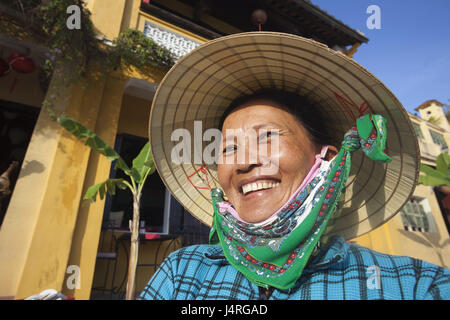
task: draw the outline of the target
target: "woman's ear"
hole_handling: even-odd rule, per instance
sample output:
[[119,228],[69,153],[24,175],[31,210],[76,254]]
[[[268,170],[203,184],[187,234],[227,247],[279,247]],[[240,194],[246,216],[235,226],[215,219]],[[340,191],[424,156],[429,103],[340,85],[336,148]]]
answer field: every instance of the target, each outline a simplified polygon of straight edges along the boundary
[[328,145],[328,149],[326,154],[324,158],[325,160],[329,161],[334,158],[337,154],[338,153],[338,149],[334,146],[330,145]]

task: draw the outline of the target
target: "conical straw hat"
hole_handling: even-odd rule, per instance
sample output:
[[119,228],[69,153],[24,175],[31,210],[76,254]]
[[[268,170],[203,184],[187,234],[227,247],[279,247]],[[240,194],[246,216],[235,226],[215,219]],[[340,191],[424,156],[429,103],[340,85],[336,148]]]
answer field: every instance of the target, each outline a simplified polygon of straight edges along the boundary
[[[334,134],[335,144],[339,148],[345,132],[354,125],[361,112],[380,114],[387,119],[387,138],[386,151],[393,160],[389,163],[375,162],[364,156],[362,151],[353,152],[351,171],[347,183],[341,212],[333,222],[332,233],[351,239],[378,227],[395,215],[412,195],[417,181],[419,164],[419,150],[417,139],[407,113],[393,94],[376,77],[350,58],[320,43],[294,35],[272,32],[249,32],[222,37],[205,43],[182,58],[174,65],[161,82],[155,95],[151,109],[149,131],[152,151],[157,169],[166,186],[176,199],[195,217],[203,223],[210,226],[212,222],[213,209],[208,184],[212,187],[220,187],[217,176],[217,166],[208,164],[203,171],[201,157],[203,148],[209,143],[200,136],[209,128],[217,128],[224,112],[233,99],[250,94],[263,88],[275,88],[297,93],[308,98],[320,109],[325,118],[324,127]],[[179,140],[172,135],[176,129],[187,129],[193,141],[191,159],[180,164],[173,161],[172,153]],[[194,133],[194,121],[201,121],[201,135]]]

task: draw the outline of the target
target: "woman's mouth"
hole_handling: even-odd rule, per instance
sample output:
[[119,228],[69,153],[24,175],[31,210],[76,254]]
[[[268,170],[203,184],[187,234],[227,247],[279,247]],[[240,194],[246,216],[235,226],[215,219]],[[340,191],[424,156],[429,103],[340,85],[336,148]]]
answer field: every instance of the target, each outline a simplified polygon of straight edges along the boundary
[[281,182],[277,181],[259,180],[253,182],[242,185],[241,190],[244,196],[252,192],[268,189],[271,189],[276,187],[280,185],[280,183]]

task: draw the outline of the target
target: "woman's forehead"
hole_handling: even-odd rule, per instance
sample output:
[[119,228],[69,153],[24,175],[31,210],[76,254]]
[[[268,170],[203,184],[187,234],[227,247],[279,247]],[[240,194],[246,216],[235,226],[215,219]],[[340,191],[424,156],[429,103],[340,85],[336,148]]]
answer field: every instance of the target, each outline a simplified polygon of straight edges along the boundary
[[267,100],[267,101],[258,100],[253,102],[244,104],[236,108],[226,117],[221,130],[232,128],[236,129],[239,128],[245,129],[246,128],[253,128],[255,129],[272,126],[276,127],[293,126],[301,126],[301,125],[287,108],[281,106],[275,102]]

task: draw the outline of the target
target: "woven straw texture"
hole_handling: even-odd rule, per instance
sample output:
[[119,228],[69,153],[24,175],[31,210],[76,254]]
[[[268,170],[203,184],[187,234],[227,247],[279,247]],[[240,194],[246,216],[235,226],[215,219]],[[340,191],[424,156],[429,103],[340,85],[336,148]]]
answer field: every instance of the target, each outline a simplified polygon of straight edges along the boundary
[[[419,164],[419,150],[416,136],[406,111],[392,93],[373,75],[350,58],[320,43],[294,35],[271,32],[252,32],[231,35],[207,42],[179,60],[166,75],[159,86],[153,101],[150,117],[149,132],[152,150],[157,169],[166,186],[179,202],[194,216],[206,225],[211,225],[213,212],[210,191],[192,186],[207,187],[205,176],[201,171],[187,178],[201,167],[201,163],[176,164],[171,161],[172,150],[179,141],[171,141],[171,135],[175,129],[184,128],[189,130],[194,141],[194,121],[201,121],[202,133],[209,128],[217,128],[222,115],[232,100],[243,95],[250,94],[262,88],[275,88],[294,92],[307,97],[320,109],[325,118],[324,127],[335,136],[335,145],[339,147],[345,132],[353,126],[362,109],[368,108],[364,113],[380,114],[386,118],[388,133],[386,151],[393,160],[389,163],[378,163],[366,158],[360,150],[352,153],[352,167],[343,198],[343,208],[340,213],[331,223],[333,227],[328,234],[339,234],[348,239],[359,236],[381,225],[397,213],[413,193],[417,181]],[[207,165],[207,174],[211,187],[219,187],[216,165]],[[192,146],[192,162],[209,142],[203,142],[201,146]]]

